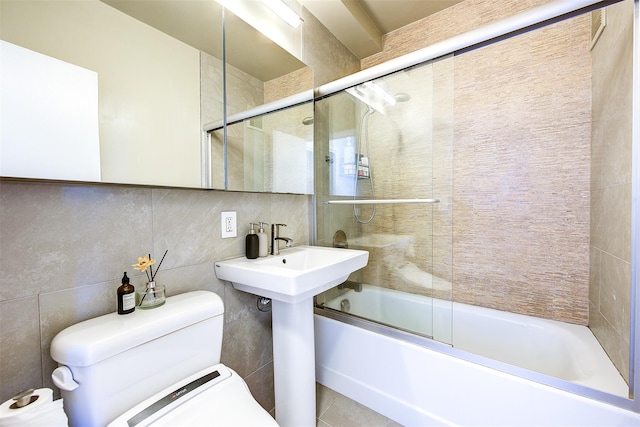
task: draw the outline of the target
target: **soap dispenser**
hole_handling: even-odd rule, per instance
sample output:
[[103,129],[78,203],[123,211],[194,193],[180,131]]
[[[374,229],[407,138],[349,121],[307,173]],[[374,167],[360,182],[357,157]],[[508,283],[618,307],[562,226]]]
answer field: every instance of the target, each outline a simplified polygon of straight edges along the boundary
[[259,256],[261,257],[265,257],[267,256],[269,252],[268,237],[265,231],[263,225],[264,227],[265,222],[259,222],[259,229],[257,234],[259,241]]
[[125,271],[121,281],[121,286],[117,288],[117,310],[118,314],[127,314],[132,313],[135,309],[136,302],[135,299],[135,290],[134,286],[130,284],[130,280]]
[[255,223],[250,223],[251,228],[250,233],[246,235],[245,241],[246,247],[246,257],[249,259],[254,259],[258,258],[259,254],[259,238],[254,229]]

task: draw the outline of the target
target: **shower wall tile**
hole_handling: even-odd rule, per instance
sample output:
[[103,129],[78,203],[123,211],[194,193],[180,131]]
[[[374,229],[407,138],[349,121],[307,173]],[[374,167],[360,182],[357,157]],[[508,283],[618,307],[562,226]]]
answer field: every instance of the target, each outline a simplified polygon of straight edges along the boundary
[[630,263],[603,252],[601,256],[600,299],[599,309],[602,314],[616,331],[621,335],[627,333],[630,329],[630,310],[631,304],[630,285],[631,281],[630,270]]
[[264,102],[267,103],[300,93],[313,88],[313,68],[308,66],[278,78],[265,82],[264,89]]
[[[294,237],[296,245],[309,243],[310,196],[236,193],[215,191],[105,185],[14,182],[3,180],[0,184],[0,296],[0,359],[0,399],[4,401],[19,391],[31,387],[51,387],[59,395],[49,376],[56,366],[49,353],[52,339],[61,330],[80,321],[115,311],[115,294],[123,271],[127,271],[136,287],[144,286],[146,278],[132,268],[138,257],[150,252],[157,259],[169,249],[156,280],[167,286],[168,296],[195,290],[209,290],[219,294],[225,302],[225,321],[223,341],[223,361],[244,377],[253,376],[247,382],[268,410],[273,408],[272,365],[271,314],[256,311],[256,296],[240,292],[215,277],[213,261],[242,255],[244,251],[244,235],[250,221],[282,222],[288,224],[287,235]],[[229,209],[238,213],[238,237],[224,240],[220,236],[220,213]]]
[[593,100],[592,106],[591,193],[591,217],[590,236],[592,273],[590,279],[590,327],[624,378],[629,379],[630,293],[631,226],[632,116],[632,78],[633,22],[634,2],[627,0],[606,8],[606,27],[592,51],[593,74],[592,81]]
[[631,183],[591,190],[591,207],[592,213],[591,226],[591,244],[617,257],[629,262],[631,254]]
[[466,0],[437,13],[427,17],[387,34],[383,38],[383,51],[362,59],[361,64],[363,69],[373,66],[397,57],[431,45],[457,35],[510,16],[542,4],[547,3],[551,0],[498,1],[478,0]]
[[589,241],[590,61],[586,37],[579,38],[582,42],[576,43],[577,34],[588,35],[588,18],[580,17],[455,57],[455,137],[453,159],[453,287],[455,300],[525,314],[586,325],[588,319]]
[[590,310],[589,327],[604,349],[609,357],[624,379],[629,382],[629,334],[622,335],[617,332],[597,308],[592,304],[590,304]]
[[[376,198],[437,196],[442,202],[430,208],[428,213],[405,206],[378,207],[375,222],[359,227],[363,233],[411,234],[414,238],[414,254],[403,259],[452,282],[454,300],[580,324],[588,323],[590,198],[591,80],[591,58],[589,52],[589,16],[583,16],[445,60],[413,69],[385,79],[395,94],[405,78],[412,108],[408,113],[398,103],[382,121],[374,115],[369,120]],[[505,2],[469,0],[386,36],[384,52],[362,60],[363,69],[443,39],[536,6],[547,1]],[[380,286],[399,287],[404,285],[386,283],[385,267],[369,264],[367,276],[377,278]],[[367,187],[359,183],[364,198]]]

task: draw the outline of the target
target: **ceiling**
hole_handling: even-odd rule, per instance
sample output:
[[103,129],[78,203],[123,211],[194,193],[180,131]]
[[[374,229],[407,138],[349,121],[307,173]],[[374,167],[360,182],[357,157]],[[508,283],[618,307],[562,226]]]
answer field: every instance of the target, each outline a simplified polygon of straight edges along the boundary
[[[299,11],[299,3],[306,8],[357,57],[361,59],[381,51],[383,35],[458,3],[463,0],[284,0]],[[221,7],[217,0],[100,0],[180,40],[221,59],[221,40],[214,35],[221,34]],[[227,62],[265,82],[305,66],[285,50],[267,40],[263,35],[230,14],[227,25]],[[249,7],[258,6],[259,0],[243,0]]]
[[382,36],[393,31],[454,5],[463,0],[297,0],[317,18],[353,53],[361,59],[381,51],[382,47]]

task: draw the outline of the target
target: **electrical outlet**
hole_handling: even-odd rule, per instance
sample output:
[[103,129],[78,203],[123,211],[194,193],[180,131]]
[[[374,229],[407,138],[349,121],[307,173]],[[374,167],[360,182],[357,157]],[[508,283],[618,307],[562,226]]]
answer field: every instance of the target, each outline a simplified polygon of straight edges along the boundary
[[237,233],[236,212],[232,211],[233,212],[221,212],[221,238],[227,238],[236,237]]

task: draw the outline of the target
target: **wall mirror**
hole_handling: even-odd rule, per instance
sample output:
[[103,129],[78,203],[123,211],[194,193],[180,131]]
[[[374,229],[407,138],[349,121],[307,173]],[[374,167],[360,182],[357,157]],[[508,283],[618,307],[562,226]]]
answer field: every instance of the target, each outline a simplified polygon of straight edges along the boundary
[[[3,126],[0,177],[44,179],[199,188],[216,188],[203,178],[203,165],[215,159],[204,159],[202,123],[223,119],[224,105],[223,69],[227,70],[227,102],[230,112],[242,111],[290,94],[281,91],[293,77],[307,89],[313,86],[310,70],[302,62],[227,10],[224,14],[226,21],[226,67],[223,66],[223,8],[215,1],[166,1],[102,0],[74,1],[4,0],[0,3],[0,32],[3,76],[28,76],[27,82],[11,83],[15,97],[7,99],[9,81],[2,89],[3,124],[12,123],[16,126]],[[20,138],[20,150],[6,150],[8,142]],[[73,91],[78,82],[84,82],[79,103]],[[26,157],[36,163],[30,168],[17,168]],[[31,63],[30,74],[13,65]],[[68,173],[78,165],[85,165],[76,175]],[[86,116],[80,124],[79,111]]]
[[[305,194],[313,194],[313,102],[308,102],[293,107],[229,124],[227,128],[227,142],[225,151],[223,128],[212,132],[210,139],[212,158],[219,163],[211,166],[211,187],[239,191]],[[224,167],[223,158],[228,159],[226,163],[229,167]]]

